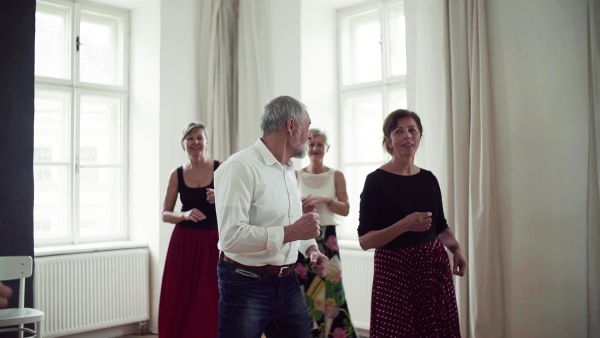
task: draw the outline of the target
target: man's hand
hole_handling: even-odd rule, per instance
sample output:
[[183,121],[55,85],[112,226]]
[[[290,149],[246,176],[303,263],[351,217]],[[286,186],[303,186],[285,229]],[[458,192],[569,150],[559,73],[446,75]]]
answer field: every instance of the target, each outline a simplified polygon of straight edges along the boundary
[[310,254],[310,264],[312,269],[318,277],[324,278],[327,274],[329,270],[329,261],[328,257],[315,250]]
[[7,286],[5,286],[1,281],[0,283],[0,308],[3,308],[7,306],[8,304],[8,297],[9,299],[12,295],[12,289]]
[[320,233],[319,216],[314,209],[313,211],[305,214],[292,224],[283,228],[285,233],[283,242],[285,243],[297,240],[307,240],[316,238]]

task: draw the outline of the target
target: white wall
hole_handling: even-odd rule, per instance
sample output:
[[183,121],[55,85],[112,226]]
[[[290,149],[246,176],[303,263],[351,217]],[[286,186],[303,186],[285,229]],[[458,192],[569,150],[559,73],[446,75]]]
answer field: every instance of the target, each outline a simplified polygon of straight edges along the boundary
[[561,1],[557,0],[490,0],[487,9],[492,82],[495,143],[498,151],[497,163],[499,212],[505,266],[507,337],[586,337],[586,218],[588,123],[588,93],[586,33],[586,0]]
[[300,54],[301,50],[300,45],[300,2],[296,0],[270,0],[272,51],[273,88],[274,96],[288,95],[300,100],[300,73]]
[[129,147],[129,213],[130,239],[148,243],[150,252],[150,292],[151,316],[156,314],[155,303],[160,291],[158,281],[162,271],[159,263],[160,241],[160,191],[162,183],[159,169],[161,161],[159,132],[160,126],[160,15],[160,3],[156,1],[131,9],[131,41],[130,82],[131,92],[130,96]]
[[130,211],[131,239],[149,242],[151,256],[151,312],[150,331],[157,332],[158,309],[163,267],[173,226],[161,221],[162,204],[169,176],[172,170],[187,160],[180,144],[180,132],[184,125],[197,119],[197,111],[195,71],[194,33],[195,17],[197,2],[193,0],[170,0],[161,2],[149,2],[132,9],[132,34],[131,84],[132,96],[130,111]]
[[[197,93],[194,37],[195,19],[198,14],[197,1],[193,0],[170,0],[161,2],[161,30],[160,67],[160,116],[159,143],[160,161],[159,166],[160,200],[161,210],[169,176],[173,169],[185,162],[187,158],[180,144],[181,130],[187,123],[198,120]],[[161,222],[159,233],[159,259],[158,266],[159,276],[153,276],[154,293],[159,290],[166,254],[174,225]],[[151,329],[155,332],[159,300],[159,293],[155,293],[152,298],[152,316]],[[180,208],[179,204],[175,207]]]
[[[311,116],[312,123],[311,127],[325,129],[328,134],[328,141],[331,145],[330,149],[324,160],[325,164],[337,168],[339,167],[341,145],[338,130],[337,67],[336,49],[337,45],[336,13],[335,6],[331,1],[315,0],[303,0],[301,11],[301,88],[301,101],[306,104]],[[310,161],[305,158],[302,165],[307,165]]]

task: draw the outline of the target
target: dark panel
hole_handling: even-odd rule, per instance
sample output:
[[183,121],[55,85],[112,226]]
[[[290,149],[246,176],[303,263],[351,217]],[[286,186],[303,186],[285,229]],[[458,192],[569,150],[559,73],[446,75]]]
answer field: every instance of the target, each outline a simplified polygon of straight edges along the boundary
[[[32,161],[33,157],[34,91],[35,0],[1,0],[0,5],[0,256],[28,255],[33,256],[33,206],[34,190]],[[28,278],[26,306],[33,307],[33,278]],[[7,284],[12,287],[14,292],[18,292],[18,280]],[[12,296],[10,307],[17,307],[17,297]]]

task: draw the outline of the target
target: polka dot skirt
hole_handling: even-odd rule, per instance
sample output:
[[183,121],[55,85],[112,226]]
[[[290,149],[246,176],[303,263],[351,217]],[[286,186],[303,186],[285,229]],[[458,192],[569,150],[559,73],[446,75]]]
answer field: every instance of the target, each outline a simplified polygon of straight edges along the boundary
[[454,287],[448,255],[440,241],[438,239],[430,242],[402,249],[377,249],[375,253],[374,275],[371,310],[370,338],[417,337],[460,337],[458,314]]

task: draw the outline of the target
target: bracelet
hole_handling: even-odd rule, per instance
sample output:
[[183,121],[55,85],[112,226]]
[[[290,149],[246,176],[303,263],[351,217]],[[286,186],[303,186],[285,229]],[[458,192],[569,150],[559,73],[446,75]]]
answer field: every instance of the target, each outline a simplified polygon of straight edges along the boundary
[[333,199],[331,197],[330,200],[327,204],[327,206],[331,205],[333,203]]

